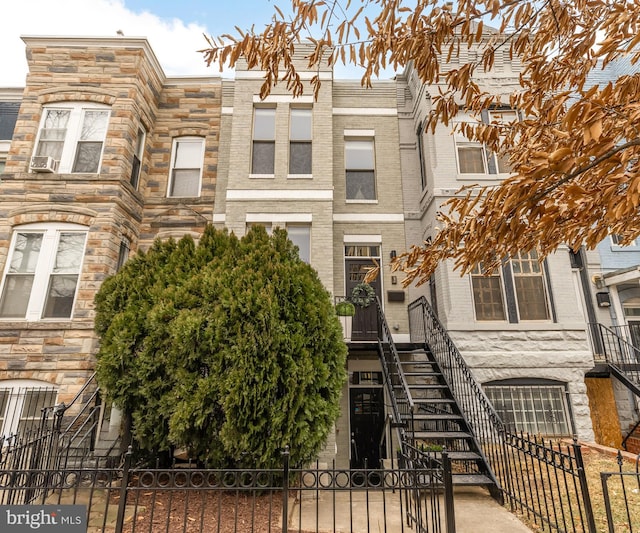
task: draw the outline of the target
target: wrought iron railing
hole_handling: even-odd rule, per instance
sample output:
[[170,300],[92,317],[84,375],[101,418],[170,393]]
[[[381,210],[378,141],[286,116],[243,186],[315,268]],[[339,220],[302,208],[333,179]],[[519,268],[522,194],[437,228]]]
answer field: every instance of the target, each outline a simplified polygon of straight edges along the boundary
[[622,454],[618,452],[617,460],[618,464],[618,472],[600,472],[607,522],[608,532],[624,531],[635,532],[640,531],[640,496],[640,454],[636,457],[634,471],[623,471],[623,459]]
[[413,415],[415,407],[402,366],[398,352],[379,300],[376,298],[378,318],[381,331],[378,340],[384,378],[389,392],[393,416],[394,425],[397,429],[400,445],[410,444],[408,436],[412,428],[403,427],[406,423],[413,424]]
[[501,420],[445,329],[423,296],[409,305],[410,330],[412,343],[423,343],[436,360],[456,402],[461,410],[489,467],[497,489],[493,494],[506,501],[514,512],[520,513],[536,524],[542,531],[596,533],[595,525],[580,446],[577,442],[564,447],[545,440],[509,430]]
[[424,297],[409,304],[410,333],[412,342],[420,342],[426,345],[439,365],[441,373],[472,432],[481,453],[485,454],[484,460],[492,470],[489,474],[500,489],[500,483],[496,476],[507,468],[505,461],[505,451],[501,445],[506,429],[502,421],[471,372],[464,359]]
[[[94,373],[68,405],[62,403],[42,408],[39,421],[31,426],[28,431],[20,431],[0,438],[0,469],[4,470],[21,468],[40,469],[60,468],[68,466],[71,461],[76,463],[84,461],[93,449],[94,441],[98,429],[100,412],[99,397],[99,390],[96,384]],[[72,417],[65,418],[65,414],[76,406],[80,405],[77,413]]]
[[0,505],[54,505],[83,504],[83,528],[98,533],[150,533],[158,531],[219,532],[270,533],[342,531],[409,531],[443,533],[455,533],[453,507],[444,507],[441,492],[451,492],[451,474],[435,464],[418,463],[410,457],[399,456],[400,467],[392,469],[357,469],[321,468],[318,464],[304,468],[290,465],[286,451],[280,467],[269,469],[136,468],[132,465],[131,454],[127,454],[123,466],[116,468],[91,467],[39,470],[15,470],[3,473],[0,485]]
[[613,366],[638,388],[640,388],[640,350],[629,340],[620,334],[626,330],[619,327],[615,330],[600,323],[589,323],[589,329],[592,346],[595,353],[604,357],[607,364]]

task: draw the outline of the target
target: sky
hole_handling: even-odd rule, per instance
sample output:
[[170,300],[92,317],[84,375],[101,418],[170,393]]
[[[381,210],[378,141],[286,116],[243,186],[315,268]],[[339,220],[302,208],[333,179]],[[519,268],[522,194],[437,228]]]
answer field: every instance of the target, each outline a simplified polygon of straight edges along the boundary
[[[115,37],[120,29],[126,37],[146,37],[157,56],[166,75],[218,75],[216,67],[206,67],[198,50],[207,47],[203,35],[220,35],[226,33],[235,33],[234,26],[249,28],[253,23],[258,30],[271,19],[274,3],[270,0],[5,0],[1,11],[2,27],[0,34],[0,48],[3,52],[2,68],[0,72],[0,87],[24,87],[27,68],[24,43],[19,36],[52,36]],[[336,66],[335,76],[341,78],[359,78],[358,71]],[[282,8],[289,6],[289,0],[277,0],[277,5]],[[232,72],[223,76],[232,77]]]

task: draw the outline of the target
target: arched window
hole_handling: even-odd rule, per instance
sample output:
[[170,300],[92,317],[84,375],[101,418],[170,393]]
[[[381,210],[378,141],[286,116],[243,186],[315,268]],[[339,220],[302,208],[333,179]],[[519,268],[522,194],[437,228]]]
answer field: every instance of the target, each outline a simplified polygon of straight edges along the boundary
[[0,291],[0,318],[36,320],[45,319],[71,319],[84,252],[87,233],[86,227],[74,224],[51,224],[29,224],[15,229],[12,237],[10,251],[5,268]]

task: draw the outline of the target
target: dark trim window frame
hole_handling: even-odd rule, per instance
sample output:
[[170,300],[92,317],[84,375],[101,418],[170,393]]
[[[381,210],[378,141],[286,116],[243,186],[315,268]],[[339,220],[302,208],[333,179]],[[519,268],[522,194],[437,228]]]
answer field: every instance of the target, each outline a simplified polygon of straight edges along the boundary
[[253,115],[252,151],[251,156],[251,174],[258,175],[273,176],[275,171],[275,130],[276,106],[270,107],[255,107]]
[[346,201],[377,201],[375,142],[373,137],[367,138],[349,138],[345,139],[345,167]]
[[507,321],[511,323],[545,321],[557,322],[546,259],[539,263],[537,252],[531,251],[526,253],[521,253],[510,261],[504,261],[501,267],[488,276],[482,265],[476,266],[470,274],[472,296],[476,321]]
[[312,114],[312,108],[308,107],[291,107],[290,112],[289,153],[289,175],[311,175],[312,173]]

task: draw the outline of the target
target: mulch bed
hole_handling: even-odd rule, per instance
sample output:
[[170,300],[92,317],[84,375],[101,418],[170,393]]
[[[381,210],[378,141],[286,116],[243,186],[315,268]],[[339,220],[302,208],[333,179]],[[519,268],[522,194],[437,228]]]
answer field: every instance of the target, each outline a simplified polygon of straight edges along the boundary
[[282,523],[282,493],[264,493],[256,495],[232,492],[223,494],[217,491],[198,490],[152,491],[147,492],[143,490],[129,495],[127,505],[135,505],[136,511],[129,514],[123,532],[130,533],[157,532],[162,531],[196,533],[204,532],[219,533],[280,533]]

